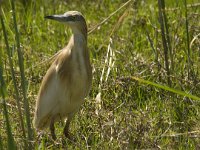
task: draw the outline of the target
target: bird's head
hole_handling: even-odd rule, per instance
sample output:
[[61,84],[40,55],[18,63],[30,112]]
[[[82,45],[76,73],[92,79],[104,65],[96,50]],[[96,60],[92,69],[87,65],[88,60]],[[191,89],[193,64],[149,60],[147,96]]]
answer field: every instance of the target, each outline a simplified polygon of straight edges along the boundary
[[[68,25],[72,28],[73,32],[78,32],[76,31],[86,32],[87,34],[87,27],[86,22],[83,16],[80,12],[76,11],[69,11],[65,13],[60,15],[55,15],[45,16],[46,19],[50,19],[58,21],[64,23]],[[86,30],[84,31],[81,30]]]

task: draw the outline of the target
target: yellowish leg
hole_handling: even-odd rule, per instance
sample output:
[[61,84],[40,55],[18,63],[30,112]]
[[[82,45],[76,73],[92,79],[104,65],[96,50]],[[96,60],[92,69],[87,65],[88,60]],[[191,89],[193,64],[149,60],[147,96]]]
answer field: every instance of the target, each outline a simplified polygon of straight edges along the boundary
[[52,117],[51,121],[50,126],[51,135],[54,141],[55,140],[56,140],[55,130],[54,123],[54,119]]
[[63,132],[65,136],[65,137],[70,139],[71,138],[69,134],[69,129],[70,123],[72,119],[72,118],[74,115],[74,113],[73,113],[69,114],[69,115],[66,122]]

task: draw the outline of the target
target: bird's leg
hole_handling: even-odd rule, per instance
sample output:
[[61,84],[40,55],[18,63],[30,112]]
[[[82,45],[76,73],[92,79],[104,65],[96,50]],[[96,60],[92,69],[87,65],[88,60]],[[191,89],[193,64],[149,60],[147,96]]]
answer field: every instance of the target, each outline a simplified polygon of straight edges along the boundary
[[70,139],[69,132],[69,126],[71,121],[74,114],[75,113],[71,114],[70,114],[67,119],[63,132],[65,136],[65,137]]
[[68,118],[65,125],[63,132],[66,138],[69,138],[69,126],[71,121],[71,117],[70,119]]
[[52,118],[50,123],[50,127],[51,135],[54,141],[55,140],[56,140],[55,130],[54,123],[54,118]]

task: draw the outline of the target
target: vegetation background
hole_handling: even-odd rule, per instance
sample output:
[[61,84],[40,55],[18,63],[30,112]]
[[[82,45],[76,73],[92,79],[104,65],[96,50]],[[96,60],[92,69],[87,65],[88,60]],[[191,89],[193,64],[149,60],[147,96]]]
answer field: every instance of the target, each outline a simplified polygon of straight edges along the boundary
[[[0,149],[125,149],[200,149],[200,49],[200,4],[198,0],[139,0],[86,0],[82,1],[76,0],[71,1],[41,0],[15,0],[4,1],[0,2],[1,9],[0,42],[0,126]],[[39,135],[32,126],[32,122],[36,96],[42,79],[50,64],[52,56],[66,45],[71,34],[70,30],[62,24],[44,19],[44,15],[60,14],[70,10],[79,10],[86,18],[89,30],[88,42],[93,70],[93,84],[90,94],[71,124],[71,131],[75,140],[71,141],[63,137],[62,133],[63,125],[62,121],[56,124],[57,141],[52,141],[48,130]]]

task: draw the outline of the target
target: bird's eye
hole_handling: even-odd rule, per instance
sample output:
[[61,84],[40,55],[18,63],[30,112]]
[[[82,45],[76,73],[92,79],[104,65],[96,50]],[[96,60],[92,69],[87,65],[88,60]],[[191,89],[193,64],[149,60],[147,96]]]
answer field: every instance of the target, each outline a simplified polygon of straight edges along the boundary
[[76,17],[75,16],[71,16],[71,18],[74,22],[76,19]]

